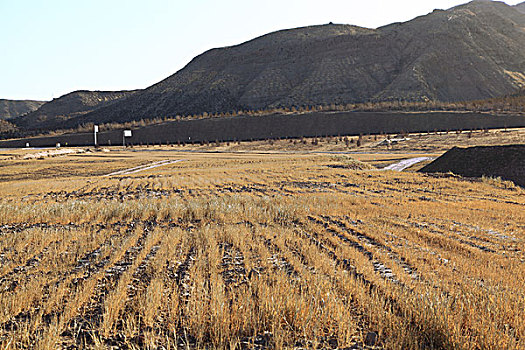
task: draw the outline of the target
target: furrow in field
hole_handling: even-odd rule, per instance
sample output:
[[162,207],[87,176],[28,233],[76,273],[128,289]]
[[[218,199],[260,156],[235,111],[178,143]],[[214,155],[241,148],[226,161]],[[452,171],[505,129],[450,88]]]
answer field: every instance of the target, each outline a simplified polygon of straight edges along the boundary
[[[321,237],[317,234],[309,230],[304,224],[299,224],[300,230],[294,231],[312,241],[313,244],[320,249],[319,250],[324,253],[335,262],[336,266],[340,266],[344,270],[348,271],[352,277],[356,279],[371,290],[380,290],[381,288],[369,278],[366,277],[364,273],[360,272],[357,265],[358,261],[354,258],[349,257],[345,258],[340,257],[340,253],[335,250],[328,247],[333,244],[327,243],[330,239],[327,237]],[[366,249],[364,254],[358,249],[354,249],[359,253],[372,265],[373,271],[379,274],[382,279],[389,280],[383,276],[378,272],[377,267],[372,263],[374,262],[372,253],[366,255]],[[387,303],[392,305],[401,314],[401,310],[395,301],[389,297],[386,297]],[[317,223],[315,218],[309,218],[309,221],[319,224]],[[331,232],[329,232],[332,237],[341,238]],[[349,247],[354,248],[351,244]]]
[[283,271],[289,276],[293,278],[297,278],[299,274],[298,273],[289,262],[283,255],[281,249],[269,238],[264,236],[260,236],[263,243],[268,250],[271,255],[266,260],[271,263],[273,267],[273,269]]
[[356,265],[353,259],[339,257],[337,253],[337,245],[328,238],[320,235],[315,231],[308,229],[304,223],[299,223],[297,228],[294,232],[299,235],[310,241],[320,252],[324,254],[334,262],[336,266],[350,273],[352,277],[362,282],[365,286],[369,286],[372,284],[363,274],[358,272],[355,265]]
[[[303,298],[307,298],[310,306],[309,317],[316,319],[311,321],[311,329],[304,333],[303,337],[297,338],[297,334],[292,333],[285,337],[307,348],[316,344],[321,348],[346,345],[357,346],[360,342],[358,323],[362,325],[366,323],[359,317],[355,307],[349,303],[353,297],[343,289],[333,274],[334,270],[332,259],[317,257],[318,249],[308,240],[303,237],[296,237],[290,228],[268,226],[262,227],[256,225],[252,228],[254,242],[259,242],[258,254],[268,258],[262,267],[262,273],[255,275],[256,286],[262,283],[276,289],[272,297],[277,305],[281,303],[281,298],[286,297],[289,301],[289,307],[301,309]],[[243,342],[248,346],[253,346],[255,340],[268,342],[275,341],[279,337],[271,333],[260,333],[254,338],[244,338]],[[332,327],[334,318],[344,319],[343,323],[348,326],[343,330]],[[328,292],[332,298],[325,300],[317,293],[321,290]],[[325,332],[316,332],[313,328],[322,329],[324,326]],[[316,256],[315,261],[310,259],[313,252]],[[280,293],[286,289],[285,297]],[[306,320],[295,320],[300,324]],[[310,253],[310,258],[305,255]],[[258,296],[264,300],[263,296]]]
[[178,269],[183,263],[189,253],[190,247],[186,238],[185,231],[178,229],[169,229],[167,238],[163,240],[155,261],[156,271],[153,272],[153,282],[146,286],[146,300],[155,300],[155,298],[149,298],[147,294],[151,293],[158,296],[160,291],[160,305],[154,314],[149,302],[144,303],[142,318],[146,326],[153,330],[165,339],[172,339],[173,335],[173,330],[179,330],[181,325],[181,301],[178,286],[176,282]]
[[194,263],[196,258],[196,248],[191,246],[184,259],[175,270],[176,271],[173,276],[178,290],[180,300],[186,303],[191,293],[190,277],[189,272],[190,269]]
[[[399,255],[399,253],[393,250],[393,249],[374,238],[349,226],[348,220],[341,219],[343,220],[336,219],[326,216],[320,216],[325,222],[334,224],[345,233],[356,238],[365,244],[365,245],[373,247],[387,255],[392,260],[396,263],[413,279],[421,279],[421,276],[417,273],[416,268],[407,262],[405,257]],[[383,275],[388,273],[381,264],[378,262],[374,264],[376,268],[382,270]]]
[[519,248],[520,239],[510,232],[501,231],[490,228],[489,229],[481,227],[477,225],[467,224],[457,220],[445,220],[438,218],[432,218],[430,222],[428,218],[424,223],[408,222],[413,226],[423,225],[434,227],[445,232],[449,232],[457,236],[476,243],[476,244],[485,246],[483,250],[491,249],[499,253],[513,254],[518,256],[522,252]]
[[[52,322],[55,322],[55,330],[63,326],[67,316],[74,310],[68,305],[68,301],[75,298],[75,294],[80,290],[84,291],[83,284],[91,276],[102,270],[109,260],[109,257],[114,250],[112,244],[118,243],[122,239],[119,234],[113,234],[105,239],[101,245],[91,251],[86,253],[75,263],[70,264],[72,269],[62,272],[56,279],[50,280],[48,279],[46,284],[42,289],[38,296],[38,301],[35,300],[32,304],[32,308],[21,312],[4,324],[1,328],[17,332],[22,332],[24,327],[30,327],[32,336],[26,341],[34,341],[40,339],[44,333],[44,328],[49,327]],[[84,239],[91,239],[89,233]],[[89,247],[91,242],[84,242]],[[63,314],[66,309],[66,315]],[[99,230],[96,234],[100,234]]]
[[[300,229],[296,232],[312,240],[316,247],[324,246],[325,248],[319,250],[324,254],[329,257],[341,268],[350,272],[349,276],[357,280],[362,285],[361,289],[355,292],[357,295],[357,302],[365,314],[372,315],[373,319],[377,317],[377,310],[370,307],[369,303],[375,303],[379,302],[383,306],[384,310],[389,310],[390,317],[397,319],[396,323],[404,324],[412,339],[419,339],[422,341],[432,335],[436,331],[432,327],[426,328],[421,328],[418,324],[418,311],[412,308],[412,305],[406,305],[399,302],[399,293],[407,293],[407,296],[417,297],[410,289],[404,288],[398,283],[391,283],[392,288],[379,282],[372,274],[377,273],[375,266],[371,271],[364,263],[372,264],[368,258],[361,259],[355,255],[356,252],[364,256],[356,250],[348,252],[347,248],[334,251],[329,249],[327,244],[320,245],[307,224],[299,224]],[[440,335],[442,341],[446,341],[447,337],[444,333]],[[322,238],[318,236],[320,241],[328,240],[328,237]],[[347,258],[342,258],[340,254],[348,254]],[[381,275],[379,280],[385,280]]]
[[[64,226],[71,234],[65,235],[66,240],[62,239],[50,242],[46,245],[42,251],[28,260],[25,264],[14,268],[0,279],[0,290],[12,290],[24,280],[29,280],[34,276],[42,273],[41,269],[46,267],[62,255],[66,256],[71,254],[70,250],[76,250],[79,244],[76,240],[71,241],[70,237],[75,233],[72,229],[77,230],[83,229],[86,230],[96,230],[95,236],[102,230],[104,225],[73,227],[68,225]],[[110,240],[116,236],[113,235],[91,252],[86,253],[84,257],[80,258],[76,267],[72,270],[64,273],[64,278],[82,269],[82,264],[88,264],[88,260],[96,257],[97,252],[100,248],[108,245]],[[55,250],[51,252],[50,249],[60,244],[66,243],[69,245],[64,247],[64,251],[58,252]],[[86,242],[87,245],[92,242]],[[75,253],[79,254],[80,252]]]
[[420,222],[413,222],[407,221],[407,224],[411,226],[440,236],[447,240],[452,240],[465,246],[470,246],[468,247],[474,248],[482,252],[489,253],[497,253],[496,250],[487,246],[487,242],[480,242],[480,238],[473,236],[467,236],[460,232],[456,231],[452,231],[448,229],[444,226],[432,223]]
[[[24,264],[14,267],[0,278],[0,293],[14,291],[19,284],[20,284],[22,280],[22,275],[24,280],[30,280],[32,276],[31,276],[30,272],[34,274],[38,273],[37,269],[41,264],[42,259],[47,255],[49,259],[50,258],[54,257],[48,254],[49,246],[47,246],[27,260]],[[49,245],[56,244],[59,242],[55,241],[50,243]]]
[[[104,318],[100,328],[101,338],[106,345],[121,347],[125,347],[129,330],[129,320],[132,319],[139,324],[141,317],[136,317],[137,312],[153,317],[156,311],[154,308],[159,306],[151,306],[152,310],[143,310],[145,301],[147,302],[144,291],[148,289],[153,277],[150,265],[160,248],[159,242],[160,236],[150,242],[145,242],[145,246],[134,263],[123,275],[119,281],[117,287],[109,293],[104,302]],[[139,339],[134,341],[139,347],[144,345]],[[163,290],[151,290],[157,296]],[[157,288],[162,285],[154,283],[153,287]],[[148,317],[148,323],[153,322]],[[151,311],[151,315],[146,311]]]
[[[2,328],[16,327],[16,323],[26,322],[36,314],[48,312],[41,307],[45,306],[50,295],[56,291],[61,289],[70,276],[75,272],[73,268],[75,262],[72,260],[75,253],[69,253],[77,249],[75,237],[82,239],[81,235],[70,230],[66,233],[55,230],[49,234],[54,237],[59,236],[63,238],[59,241],[57,241],[51,246],[47,246],[40,254],[46,253],[46,259],[43,255],[39,258],[33,258],[34,263],[30,264],[31,269],[21,269],[21,273],[10,276],[3,281],[13,288],[2,292],[2,297],[11,298],[17,302],[3,308],[4,313],[2,319],[3,324]],[[19,271],[15,268],[15,272]],[[28,274],[24,273],[30,271]]]
[[219,248],[222,252],[222,261],[220,264],[220,273],[223,279],[226,288],[234,288],[239,286],[239,285],[247,283],[247,273],[244,261],[244,256],[240,250],[236,248],[233,244],[225,242],[219,242]]
[[104,311],[104,303],[107,296],[118,284],[123,274],[132,266],[136,259],[143,249],[145,241],[150,233],[151,227],[146,226],[141,229],[135,227],[135,234],[127,239],[123,244],[120,251],[116,253],[111,264],[100,275],[93,287],[93,290],[85,304],[80,307],[81,311],[79,315],[71,319],[67,325],[68,331],[62,341],[65,343],[81,345],[87,342],[93,341],[93,335],[98,333],[100,325],[103,319]]
[[[375,254],[356,241],[351,239],[344,234],[329,225],[329,221],[309,216],[308,219],[313,222],[321,226],[328,232],[356,250],[365,256],[372,264],[375,270],[381,277],[394,283],[402,283],[399,279],[385,263],[379,260],[379,254]],[[374,247],[379,247],[379,244],[374,240],[362,234],[359,234],[358,238],[365,242],[366,245]]]
[[[21,281],[19,276],[29,272],[38,271],[41,264],[46,265],[47,261],[57,257],[50,253],[50,248],[58,246],[64,239],[68,239],[70,236],[61,237],[60,233],[66,231],[77,230],[78,226],[74,225],[20,224],[6,226],[12,232],[7,236],[0,237],[0,246],[3,246],[2,253],[0,257],[1,264],[0,271],[3,275],[0,278],[0,291],[4,291],[15,287]],[[13,275],[17,277],[13,280]],[[14,282],[14,286],[9,286]],[[26,256],[30,256],[29,260]]]

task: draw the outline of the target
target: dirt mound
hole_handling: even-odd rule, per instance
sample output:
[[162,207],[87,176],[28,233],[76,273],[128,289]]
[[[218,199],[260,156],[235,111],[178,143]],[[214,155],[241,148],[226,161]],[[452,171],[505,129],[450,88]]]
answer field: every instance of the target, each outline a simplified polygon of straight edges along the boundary
[[450,150],[440,157],[420,170],[420,172],[430,173],[435,172],[444,173],[449,172],[468,177],[479,177],[483,176],[496,177],[500,177],[506,180],[510,180],[521,186],[525,186],[525,145],[510,145],[508,146],[495,146],[479,147],[461,148],[455,147]]

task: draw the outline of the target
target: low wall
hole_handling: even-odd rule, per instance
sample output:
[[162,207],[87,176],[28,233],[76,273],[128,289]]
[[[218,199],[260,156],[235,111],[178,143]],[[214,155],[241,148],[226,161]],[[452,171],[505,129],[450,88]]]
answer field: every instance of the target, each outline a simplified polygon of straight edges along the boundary
[[[252,140],[274,138],[288,138],[368,134],[387,133],[459,130],[512,127],[525,127],[525,116],[495,116],[478,113],[452,113],[448,112],[418,113],[356,112],[338,112],[336,113],[313,113],[298,115],[243,116],[168,122],[134,129],[132,137],[126,139],[127,144],[149,144],[187,142]],[[54,146],[57,142],[64,146],[87,146],[93,144],[93,133],[80,133],[22,139],[0,141],[0,148],[15,147],[24,147],[27,141],[33,147]],[[98,145],[122,145],[122,130],[98,132]]]

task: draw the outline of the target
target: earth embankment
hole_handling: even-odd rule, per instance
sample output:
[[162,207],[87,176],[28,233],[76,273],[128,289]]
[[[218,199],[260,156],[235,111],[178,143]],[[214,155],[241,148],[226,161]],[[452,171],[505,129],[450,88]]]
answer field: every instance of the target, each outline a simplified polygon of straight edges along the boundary
[[477,147],[461,148],[455,147],[450,150],[440,157],[420,170],[421,172],[432,173],[445,173],[450,172],[467,177],[480,177],[484,176],[493,177],[500,177],[505,180],[510,180],[521,186],[525,186],[525,145],[510,145],[506,146],[497,146]]

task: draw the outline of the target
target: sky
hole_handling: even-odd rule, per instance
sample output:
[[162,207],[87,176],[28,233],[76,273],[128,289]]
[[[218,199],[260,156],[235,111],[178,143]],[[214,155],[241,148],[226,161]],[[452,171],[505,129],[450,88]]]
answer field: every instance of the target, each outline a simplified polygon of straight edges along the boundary
[[[234,45],[277,30],[333,22],[373,28],[392,23],[406,21],[437,9],[447,9],[467,1],[452,0],[219,0],[0,0],[0,98],[50,100],[76,90],[125,90],[145,88],[164,79],[184,67],[194,57],[212,48]],[[524,0],[509,0],[505,2],[514,5]]]

